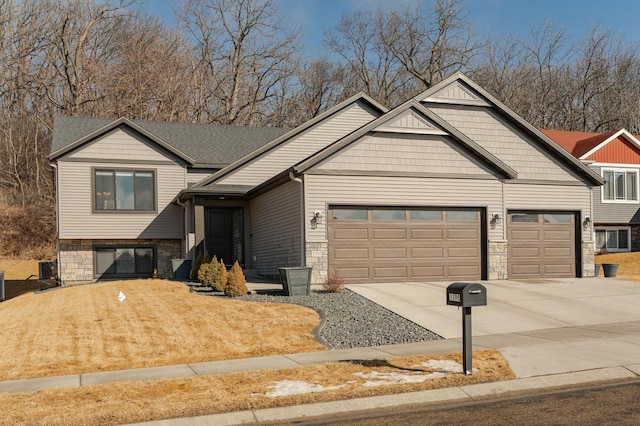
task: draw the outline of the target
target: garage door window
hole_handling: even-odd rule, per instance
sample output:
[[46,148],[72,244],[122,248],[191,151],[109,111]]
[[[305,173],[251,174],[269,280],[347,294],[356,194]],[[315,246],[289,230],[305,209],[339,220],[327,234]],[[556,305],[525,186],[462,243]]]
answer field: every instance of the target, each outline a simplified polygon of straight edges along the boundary
[[478,211],[453,211],[447,211],[447,220],[452,221],[478,221]]
[[405,220],[405,210],[373,210],[373,220],[386,220],[401,221]]
[[568,214],[544,214],[544,223],[550,223],[567,224],[571,223],[571,219],[572,215]]
[[410,220],[415,221],[442,221],[442,211],[438,210],[410,210]]
[[367,220],[368,216],[368,210],[364,209],[333,209],[333,219],[338,220]]
[[538,223],[539,218],[539,214],[529,213],[512,213],[511,216],[511,222],[514,223]]

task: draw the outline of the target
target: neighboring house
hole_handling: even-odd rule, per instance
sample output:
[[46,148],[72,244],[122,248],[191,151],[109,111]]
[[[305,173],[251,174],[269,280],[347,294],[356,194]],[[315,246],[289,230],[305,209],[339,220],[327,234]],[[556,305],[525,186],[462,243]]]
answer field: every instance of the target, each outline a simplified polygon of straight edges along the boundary
[[593,218],[597,252],[640,251],[640,202],[638,191],[640,168],[640,141],[624,129],[607,133],[595,133],[549,130],[542,130],[545,134],[604,178],[604,186],[595,188],[593,195]]
[[[366,95],[357,95],[293,130],[247,129],[244,148],[253,143],[256,150],[225,152],[236,145],[231,128],[226,135],[213,126],[134,122],[123,119],[91,126],[91,119],[63,119],[56,121],[51,159],[57,163],[60,277],[65,284],[129,275],[149,276],[152,266],[168,277],[171,257],[194,257],[205,250],[229,264],[236,260],[257,274],[274,275],[281,266],[312,265],[315,284],[338,272],[348,283],[365,282],[502,279],[593,276],[594,256],[590,225],[592,189],[603,183],[603,179],[464,75],[458,73],[389,112]],[[201,139],[191,134],[190,126],[198,127]]]

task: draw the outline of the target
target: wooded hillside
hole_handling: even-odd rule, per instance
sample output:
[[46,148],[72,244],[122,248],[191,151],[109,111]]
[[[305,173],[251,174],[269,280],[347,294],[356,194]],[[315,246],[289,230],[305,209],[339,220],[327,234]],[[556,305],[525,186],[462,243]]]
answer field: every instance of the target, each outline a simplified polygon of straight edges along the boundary
[[391,108],[461,69],[528,121],[541,128],[603,132],[623,127],[634,133],[640,132],[640,58],[636,46],[619,39],[614,32],[595,26],[580,40],[570,40],[562,29],[549,24],[532,30],[531,37],[523,41],[506,35],[484,36],[472,33],[472,19],[460,0],[437,0],[427,5],[411,1],[390,11],[363,8],[347,15],[325,37],[327,56],[312,58],[303,56],[300,41],[301,28],[291,28],[277,19],[276,0],[186,0],[177,7],[178,29],[169,28],[154,17],[142,14],[136,0],[104,1],[74,0],[0,0],[0,226],[0,256],[52,257],[55,253],[55,185],[48,159],[54,116],[59,115],[241,125],[296,126],[361,90]]

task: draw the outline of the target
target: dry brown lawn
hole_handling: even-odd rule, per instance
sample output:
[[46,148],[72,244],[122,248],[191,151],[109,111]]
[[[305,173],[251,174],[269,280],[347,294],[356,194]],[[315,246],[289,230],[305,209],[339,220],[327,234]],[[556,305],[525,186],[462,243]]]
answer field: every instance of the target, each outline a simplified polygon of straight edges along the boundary
[[[629,252],[625,253],[613,253],[598,255],[595,258],[595,263],[616,263],[620,265],[617,272],[617,278],[633,281],[640,281],[640,252]],[[601,269],[599,276],[602,277],[603,273]]]
[[0,258],[0,271],[4,271],[5,275],[5,280],[27,280],[30,278],[38,278],[38,262],[39,261],[9,258]]
[[[188,287],[180,283],[162,280],[131,280],[57,289],[38,294],[30,293],[0,303],[0,380],[71,374],[86,372],[113,370],[291,353],[327,350],[313,338],[312,330],[319,324],[319,316],[314,310],[295,305],[244,302],[221,297],[207,297],[190,293]],[[118,298],[120,290],[127,296],[123,303]]]
[[[497,351],[476,351],[474,355],[473,365],[475,370],[471,376],[466,376],[461,373],[449,373],[443,378],[428,379],[420,383],[388,384],[372,387],[364,386],[366,379],[353,374],[383,373],[400,374],[424,374],[439,370],[426,367],[420,364],[429,360],[453,360],[461,363],[461,354],[416,357],[367,362],[363,365],[346,362],[322,364],[292,369],[251,371],[217,376],[201,376],[182,379],[171,379],[147,382],[125,382],[77,388],[52,389],[29,393],[0,394],[0,406],[5,408],[0,424],[97,425],[119,424],[169,418],[185,417],[227,412],[339,400],[465,385],[515,378],[502,357]],[[272,397],[266,395],[275,384],[284,380],[299,381],[324,387],[343,386],[337,389],[319,392]]]

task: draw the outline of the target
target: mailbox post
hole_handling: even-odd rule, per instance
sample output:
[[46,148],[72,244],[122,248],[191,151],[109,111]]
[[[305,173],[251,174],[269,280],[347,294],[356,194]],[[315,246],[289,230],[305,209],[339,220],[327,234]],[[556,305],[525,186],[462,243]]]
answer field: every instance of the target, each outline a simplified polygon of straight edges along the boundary
[[472,339],[471,316],[471,306],[483,306],[487,305],[487,293],[486,289],[483,285],[475,283],[470,283],[458,282],[450,284],[447,288],[447,305],[462,307],[462,322],[463,344],[463,369],[466,375],[472,375]]

